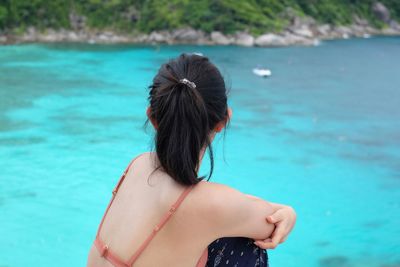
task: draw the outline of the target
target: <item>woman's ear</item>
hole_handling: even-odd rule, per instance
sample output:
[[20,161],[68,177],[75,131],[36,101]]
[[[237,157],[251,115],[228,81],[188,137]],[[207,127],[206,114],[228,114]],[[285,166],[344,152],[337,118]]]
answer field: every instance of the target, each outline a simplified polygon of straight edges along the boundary
[[231,119],[232,113],[232,109],[228,107],[227,112],[228,114],[226,119],[225,120],[218,123],[217,124],[215,127],[214,131],[216,132],[220,132],[225,127],[227,122]]
[[151,116],[151,107],[149,106],[146,111],[147,116],[150,121],[155,129],[157,130],[158,126],[156,122]]
[[231,108],[229,106],[227,110],[228,111],[228,115],[227,120],[228,122],[231,118],[233,113]]
[[224,127],[223,122],[219,122],[219,124],[218,122],[214,129],[215,132],[219,133],[223,128]]

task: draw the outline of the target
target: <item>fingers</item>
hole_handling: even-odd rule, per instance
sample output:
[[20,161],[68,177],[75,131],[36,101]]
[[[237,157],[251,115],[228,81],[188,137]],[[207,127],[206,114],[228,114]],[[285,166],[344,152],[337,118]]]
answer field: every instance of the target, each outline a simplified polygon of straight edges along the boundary
[[272,248],[274,248],[279,244],[283,242],[282,240],[286,237],[285,236],[284,231],[282,229],[278,228],[274,234],[272,238],[271,243]]
[[278,210],[274,213],[266,218],[267,222],[274,224],[279,222],[283,220],[284,220],[285,216],[284,218],[284,214],[280,209]]
[[254,242],[257,246],[263,249],[273,249],[286,240],[288,235],[290,231],[293,226],[290,226],[290,216],[288,216],[288,212],[285,208],[281,208],[276,211],[272,214],[267,217],[266,220],[268,223],[275,224],[276,227],[271,237],[267,239],[263,240],[258,240]]
[[254,244],[263,249],[275,249],[278,245],[278,244],[282,243],[286,240],[287,236],[285,235],[284,230],[282,226],[278,226],[278,227],[274,232],[272,235],[272,238],[270,238],[263,240],[258,240],[254,242]]
[[272,239],[270,238],[263,240],[258,240],[253,243],[262,249],[266,249],[269,248],[269,243],[270,243]]
[[270,241],[257,241],[253,243],[255,244],[262,249],[272,249],[276,248],[278,244],[273,243],[272,240]]

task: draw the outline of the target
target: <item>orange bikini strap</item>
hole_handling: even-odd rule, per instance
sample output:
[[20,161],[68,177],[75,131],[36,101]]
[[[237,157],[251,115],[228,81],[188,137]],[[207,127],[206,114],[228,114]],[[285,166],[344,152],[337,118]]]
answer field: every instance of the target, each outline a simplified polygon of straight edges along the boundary
[[99,236],[103,223],[111,205],[115,197],[118,190],[126,176],[130,168],[134,161],[142,155],[143,154],[141,154],[132,159],[131,161],[123,173],[119,180],[119,181],[116,186],[112,192],[112,197],[109,203],[101,221],[97,232],[96,236]]
[[171,217],[173,214],[179,207],[186,197],[190,192],[193,188],[193,186],[189,186],[189,187],[185,189],[177,200],[171,207],[168,212],[164,215],[159,224],[155,226],[151,234],[150,235],[137,250],[128,262],[128,266],[130,266],[137,260],[140,255],[149,244],[153,238],[154,238],[158,231],[160,231],[162,228],[167,222]]

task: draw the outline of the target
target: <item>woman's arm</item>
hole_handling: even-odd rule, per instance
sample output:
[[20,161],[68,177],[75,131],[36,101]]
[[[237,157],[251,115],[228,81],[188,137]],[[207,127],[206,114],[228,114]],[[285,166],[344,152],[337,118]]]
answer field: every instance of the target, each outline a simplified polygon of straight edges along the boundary
[[266,221],[265,218],[274,213],[275,209],[273,205],[259,198],[249,198],[247,195],[227,186],[221,184],[209,183],[202,183],[198,190],[203,190],[197,195],[202,195],[205,208],[202,213],[207,217],[204,227],[212,232],[213,238],[228,237],[233,237],[238,236],[251,238],[257,240],[264,240],[271,236],[275,228],[275,225]]

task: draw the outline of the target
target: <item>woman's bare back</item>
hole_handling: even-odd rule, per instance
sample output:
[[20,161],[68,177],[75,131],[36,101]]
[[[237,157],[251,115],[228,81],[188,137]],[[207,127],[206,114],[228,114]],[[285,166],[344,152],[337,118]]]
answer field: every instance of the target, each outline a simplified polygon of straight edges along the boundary
[[112,266],[101,253],[110,253],[121,259],[122,264],[114,264],[118,266],[129,266],[127,263],[150,235],[173,205],[190,189],[190,193],[162,228],[157,233],[135,262],[135,267],[147,266],[202,266],[207,250],[207,246],[217,238],[241,236],[259,240],[269,237],[275,226],[267,223],[264,219],[274,211],[270,204],[258,198],[250,198],[246,195],[232,188],[216,183],[202,182],[190,187],[180,185],[164,172],[158,171],[149,176],[157,164],[157,157],[155,153],[145,153],[137,157],[127,172],[109,209],[95,241],[102,240],[102,248],[92,246],[89,255],[88,266]]
[[[186,188],[178,184],[166,174],[158,171],[149,176],[154,169],[155,153],[144,153],[137,158],[129,169],[124,180],[121,184],[105,218],[99,236],[112,252],[126,263],[151,234],[154,228],[179,197]],[[157,233],[140,255],[134,265],[135,267],[146,266],[195,266],[198,260],[206,249],[210,241],[197,234],[192,221],[196,216],[190,208],[191,196],[189,194],[165,225]],[[93,244],[89,254],[88,266],[113,266],[100,253]],[[192,242],[195,237],[197,242]]]

